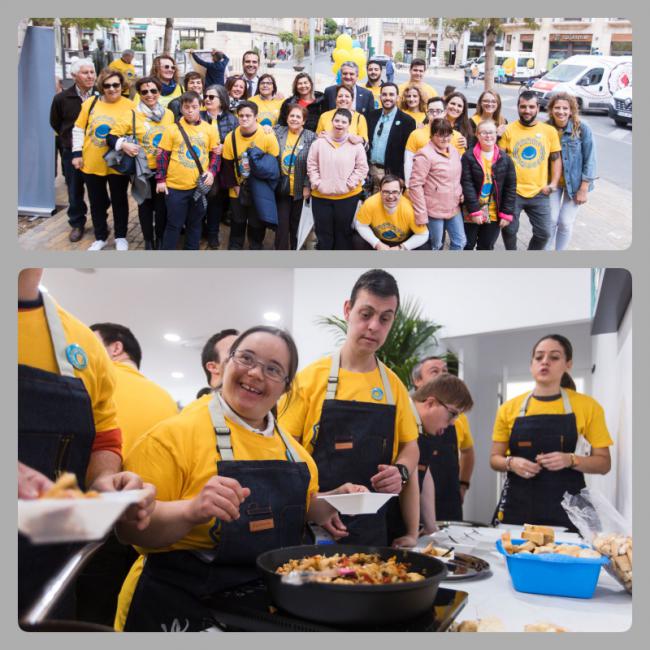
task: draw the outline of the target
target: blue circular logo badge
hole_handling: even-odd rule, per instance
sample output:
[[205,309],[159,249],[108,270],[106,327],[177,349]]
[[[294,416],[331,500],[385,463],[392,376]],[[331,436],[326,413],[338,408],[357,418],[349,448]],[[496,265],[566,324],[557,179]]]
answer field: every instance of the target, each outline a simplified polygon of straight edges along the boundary
[[108,134],[110,130],[110,125],[106,124],[101,124],[101,125],[97,127],[95,131],[95,135],[96,137],[101,139],[105,139]]
[[[196,145],[192,145],[192,148],[196,154],[196,155],[200,160],[201,154],[201,149]],[[189,159],[193,160],[192,154],[191,154],[189,148],[186,152],[186,157]]]
[[372,389],[371,394],[372,398],[377,401],[381,401],[384,395],[384,391],[380,388],[376,387]]
[[529,145],[524,148],[521,153],[522,159],[527,161],[534,160],[538,153],[535,147]]
[[158,147],[163,134],[161,133],[159,133],[155,135],[152,141],[153,148],[154,147]]
[[87,356],[84,350],[77,344],[72,344],[67,347],[65,351],[67,359],[75,369],[82,370],[86,368],[88,364]]

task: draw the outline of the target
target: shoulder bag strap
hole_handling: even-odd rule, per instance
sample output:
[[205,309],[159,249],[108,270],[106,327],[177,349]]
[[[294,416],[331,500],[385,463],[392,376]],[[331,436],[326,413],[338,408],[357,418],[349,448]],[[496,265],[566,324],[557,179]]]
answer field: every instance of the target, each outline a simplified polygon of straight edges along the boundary
[[230,133],[232,140],[232,144],[234,160],[234,168],[235,178],[238,185],[241,185],[242,179],[240,178],[239,171],[238,154],[236,140],[236,126]]
[[199,159],[194,150],[189,139],[187,134],[182,126],[180,121],[176,123],[179,130],[184,140],[189,152],[195,163],[198,169],[200,176],[203,176],[204,171]]
[[89,110],[86,124],[84,130],[84,135],[86,135],[87,130],[89,122],[90,122],[90,117],[94,108],[96,104],[99,99],[99,95],[95,95],[92,103]]

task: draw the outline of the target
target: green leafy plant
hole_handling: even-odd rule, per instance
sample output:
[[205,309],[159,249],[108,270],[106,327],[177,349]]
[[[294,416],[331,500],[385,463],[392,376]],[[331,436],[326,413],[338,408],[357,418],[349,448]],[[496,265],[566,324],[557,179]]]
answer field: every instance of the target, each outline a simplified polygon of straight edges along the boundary
[[[406,297],[401,303],[396,315],[394,323],[384,344],[377,354],[378,358],[397,374],[405,385],[411,386],[411,372],[419,359],[431,353],[438,343],[436,334],[443,326],[423,316],[421,307],[417,299]],[[347,332],[347,322],[342,318],[335,316],[321,316],[316,319],[316,324],[329,328],[336,333],[337,344],[342,345],[345,340]],[[458,359],[453,353],[448,352],[445,356],[450,367],[450,372],[457,371]]]
[[182,50],[193,49],[197,49],[198,47],[198,43],[196,40],[190,39],[184,39],[179,42],[178,49]]

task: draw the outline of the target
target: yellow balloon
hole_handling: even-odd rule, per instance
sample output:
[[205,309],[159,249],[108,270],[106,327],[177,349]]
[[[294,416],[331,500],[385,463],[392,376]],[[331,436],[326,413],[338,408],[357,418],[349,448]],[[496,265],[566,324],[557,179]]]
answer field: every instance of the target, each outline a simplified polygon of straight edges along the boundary
[[336,75],[338,72],[340,68],[340,64],[335,62],[334,62],[331,69],[334,74]]
[[364,64],[359,66],[359,74],[358,79],[361,81],[367,77],[366,65]]
[[341,34],[337,39],[336,43],[336,47],[346,50],[351,50],[353,46],[351,37],[347,34]]
[[364,51],[360,48],[353,48],[351,53],[352,61],[356,62],[360,66],[365,65],[366,61],[366,55]]
[[349,59],[350,54],[348,50],[338,48],[333,51],[332,56],[335,62],[340,64]]

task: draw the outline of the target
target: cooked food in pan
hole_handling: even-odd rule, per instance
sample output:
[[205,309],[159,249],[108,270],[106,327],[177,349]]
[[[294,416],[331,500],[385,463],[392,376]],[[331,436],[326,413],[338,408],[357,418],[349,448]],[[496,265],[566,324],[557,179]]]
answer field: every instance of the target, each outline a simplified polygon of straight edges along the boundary
[[98,498],[99,492],[93,491],[83,492],[78,486],[77,480],[75,474],[71,473],[62,473],[52,487],[41,495],[40,498],[57,499]]

